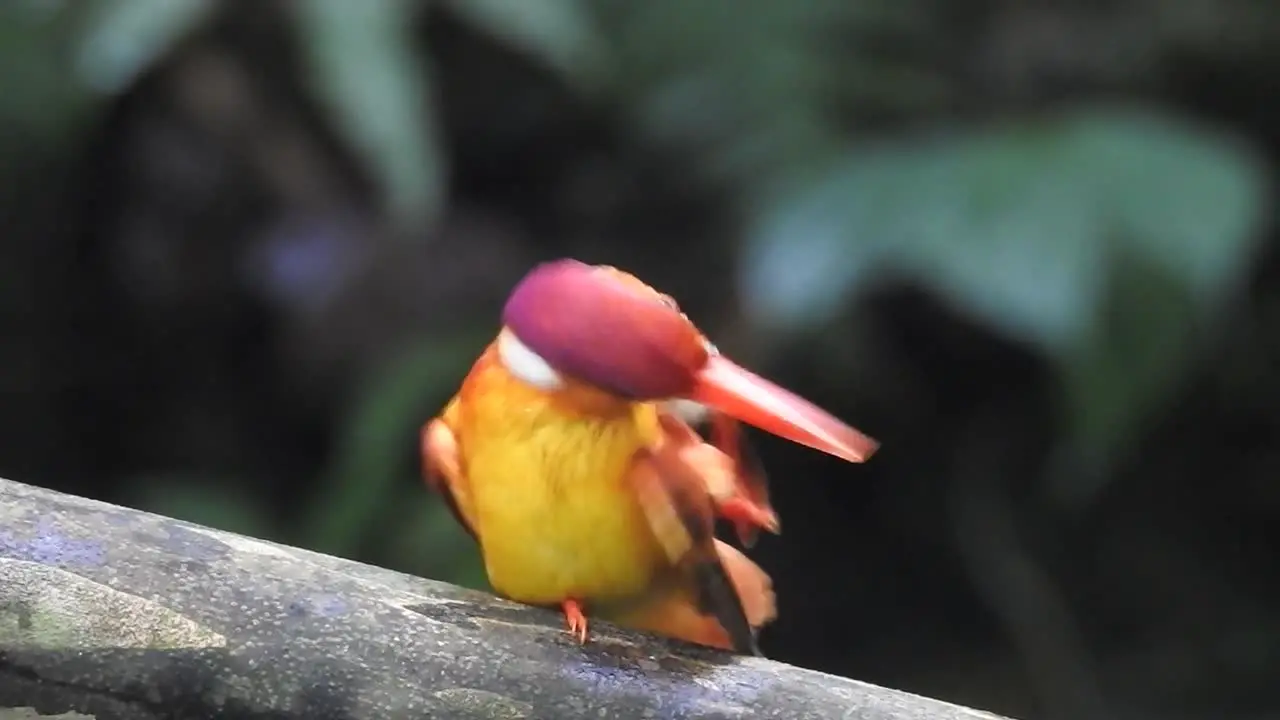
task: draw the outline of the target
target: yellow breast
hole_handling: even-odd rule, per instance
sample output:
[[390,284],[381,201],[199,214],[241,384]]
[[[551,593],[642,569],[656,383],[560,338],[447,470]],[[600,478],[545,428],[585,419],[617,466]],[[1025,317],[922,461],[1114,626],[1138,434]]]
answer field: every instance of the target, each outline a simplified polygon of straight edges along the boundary
[[496,591],[515,600],[533,604],[555,604],[569,597],[596,604],[634,597],[649,588],[657,575],[666,569],[666,557],[653,535],[627,477],[635,455],[657,432],[656,418],[649,421],[650,407],[604,414],[576,411],[515,380],[497,366],[479,367],[465,390],[455,430],[472,497],[488,578]]

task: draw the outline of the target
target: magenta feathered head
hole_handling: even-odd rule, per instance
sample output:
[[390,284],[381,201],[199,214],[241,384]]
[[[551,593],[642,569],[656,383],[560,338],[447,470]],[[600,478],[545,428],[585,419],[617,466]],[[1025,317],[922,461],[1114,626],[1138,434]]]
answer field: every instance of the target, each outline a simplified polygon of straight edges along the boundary
[[631,400],[689,399],[780,436],[853,462],[861,462],[877,450],[878,443],[810,402],[741,367],[712,349],[706,339],[669,299],[630,274],[608,266],[592,266],[570,259],[542,263],[527,274],[512,292],[503,311],[503,324],[531,351],[558,372]]
[[562,373],[629,399],[659,399],[684,395],[693,389],[696,372],[707,363],[708,351],[705,339],[672,301],[629,274],[608,266],[592,266],[569,258],[541,264],[528,273],[511,293],[503,312],[503,323],[527,346]]

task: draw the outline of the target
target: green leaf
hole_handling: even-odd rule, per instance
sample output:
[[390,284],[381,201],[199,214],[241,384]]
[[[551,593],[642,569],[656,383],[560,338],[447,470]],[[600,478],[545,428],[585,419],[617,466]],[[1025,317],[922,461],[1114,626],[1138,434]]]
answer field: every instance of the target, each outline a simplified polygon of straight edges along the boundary
[[417,476],[418,467],[405,468],[404,459],[414,455],[420,426],[427,420],[422,411],[436,397],[443,404],[464,376],[469,362],[484,346],[484,339],[465,337],[429,343],[413,349],[373,376],[359,399],[344,428],[333,463],[320,482],[309,521],[306,546],[346,557],[355,552],[364,534],[395,495],[397,484]]
[[1093,109],[1046,121],[1009,124],[949,137],[920,138],[852,149],[825,174],[762,207],[753,222],[740,273],[748,312],[766,328],[784,332],[817,327],[837,314],[851,295],[888,276],[907,277],[933,290],[955,307],[1005,333],[1040,347],[1060,363],[1067,377],[1078,440],[1105,455],[1167,391],[1194,346],[1196,321],[1220,309],[1220,299],[1240,283],[1247,259],[1260,237],[1266,179],[1246,147],[1184,122],[1134,110]]
[[889,273],[916,278],[959,307],[1003,331],[1057,353],[1078,349],[1097,317],[1112,249],[1118,243],[1168,268],[1201,294],[1217,292],[1237,281],[1260,215],[1262,178],[1240,149],[1169,120],[1159,121],[1134,113],[1095,111],[1070,115],[1055,122],[1006,126],[954,137],[922,139],[855,149],[814,182],[764,207],[754,220],[743,261],[742,284],[749,289],[748,309],[762,324],[779,327],[819,323],[830,318],[850,295]]
[[130,85],[138,75],[145,71],[178,41],[202,22],[215,5],[207,0],[99,0],[90,4],[75,62],[77,72],[92,87],[102,92],[117,93]]
[[1211,302],[1243,271],[1250,254],[1265,201],[1266,180],[1257,156],[1228,137],[1149,113],[1133,112],[1087,115],[1074,124],[1072,142],[1083,162],[1081,166],[1113,221],[1116,231],[1147,260],[1157,264],[1186,285],[1202,301]]
[[1204,324],[1197,323],[1198,304],[1191,287],[1162,264],[1129,251],[1119,255],[1109,274],[1103,312],[1088,339],[1077,351],[1061,358],[1069,423],[1078,454],[1073,458],[1090,471],[1060,476],[1051,490],[1059,499],[1074,504],[1087,500],[1108,476],[1107,470],[1120,449],[1133,439],[1135,430],[1158,410],[1170,387],[1174,386],[1192,366],[1198,339],[1206,336]]
[[426,55],[416,52],[413,41],[413,22],[420,4],[409,0],[368,0],[360,3],[343,0],[310,0],[295,5],[301,42],[314,79],[314,89],[333,114],[336,125],[357,152],[383,191],[391,218],[407,228],[436,220],[444,201],[447,162],[441,149],[435,109],[434,88]]
[[544,63],[564,76],[590,87],[599,82],[605,57],[598,32],[594,27],[586,6],[581,0],[449,0],[449,5],[463,18],[484,32]]
[[768,209],[758,219],[746,247],[743,282],[750,312],[763,324],[778,328],[820,323],[833,317],[852,293],[886,274],[916,278],[958,306],[1005,331],[1056,348],[1070,347],[1088,328],[1096,306],[1102,266],[1100,216],[1092,209],[1088,191],[1058,171],[1066,154],[1056,135],[1033,127],[967,137],[920,140],[910,144],[887,144],[855,150],[826,176]]

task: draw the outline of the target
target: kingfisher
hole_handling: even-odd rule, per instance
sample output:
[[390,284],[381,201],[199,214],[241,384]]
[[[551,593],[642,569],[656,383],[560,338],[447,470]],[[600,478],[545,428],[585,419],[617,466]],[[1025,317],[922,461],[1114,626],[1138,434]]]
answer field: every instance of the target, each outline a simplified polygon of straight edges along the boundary
[[[867,461],[879,443],[801,397],[724,357],[671,298],[617,267],[563,259],[537,265],[517,284],[504,305],[501,329],[475,362],[444,410],[421,428],[423,475],[479,546],[489,584],[498,595],[520,603],[560,609],[570,632],[580,644],[588,641],[587,614],[623,626],[745,654],[759,655],[756,633],[777,615],[771,578],[741,551],[714,536],[716,517],[731,521],[743,546],[751,546],[759,530],[779,533],[780,521],[769,501],[764,474],[742,440],[741,422],[856,464]],[[710,424],[710,440],[705,442],[694,425]]]

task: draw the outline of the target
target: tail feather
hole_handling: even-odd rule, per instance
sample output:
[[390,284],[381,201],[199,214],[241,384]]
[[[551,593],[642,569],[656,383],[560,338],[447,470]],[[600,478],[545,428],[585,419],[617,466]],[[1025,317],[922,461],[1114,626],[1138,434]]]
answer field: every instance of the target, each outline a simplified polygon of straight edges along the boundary
[[758,565],[737,549],[726,543],[717,539],[715,543],[718,554],[726,572],[741,603],[749,625],[756,630],[773,621],[777,616],[776,598],[770,576]]
[[715,619],[726,635],[732,650],[739,652],[759,656],[760,651],[756,642],[754,630],[750,624],[743,604],[724,565],[717,556],[696,560],[691,569],[697,593],[697,606],[702,613]]
[[718,560],[698,558],[688,567],[690,582],[668,588],[620,616],[610,618],[622,625],[699,644],[752,655],[762,655],[754,638],[759,628],[773,620],[776,614],[775,597],[769,575],[739,551],[726,543],[715,540]]

